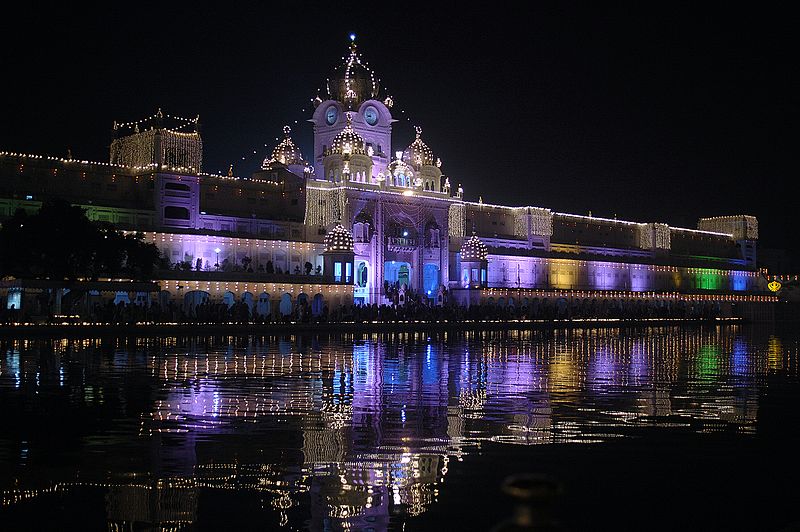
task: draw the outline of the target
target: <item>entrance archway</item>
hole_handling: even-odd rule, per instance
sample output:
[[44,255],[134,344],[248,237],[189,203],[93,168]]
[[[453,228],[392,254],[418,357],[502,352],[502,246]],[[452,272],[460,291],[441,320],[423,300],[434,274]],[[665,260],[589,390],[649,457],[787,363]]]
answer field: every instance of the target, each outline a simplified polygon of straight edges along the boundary
[[439,268],[437,264],[424,264],[423,275],[423,289],[428,298],[434,298],[437,293],[439,285]]
[[319,317],[323,312],[324,304],[324,300],[323,295],[319,293],[314,296],[312,303],[312,315],[315,317]]
[[403,285],[410,287],[411,273],[411,266],[409,262],[390,261],[385,263],[384,272],[384,280],[387,281],[391,284],[395,284],[399,287]]
[[257,307],[257,312],[260,316],[265,317],[269,316],[271,312],[271,308],[270,297],[268,293],[264,292],[259,296]]
[[223,303],[229,308],[233,306],[235,302],[235,296],[232,292],[228,291],[226,291],[223,296]]
[[292,299],[290,294],[284,293],[281,297],[279,308],[280,312],[283,316],[287,316],[291,314],[292,310]]
[[254,296],[251,292],[244,292],[242,295],[242,301],[247,305],[249,313],[252,315],[254,306],[255,305]]
[[197,290],[193,290],[188,292],[184,296],[184,306],[189,310],[193,310],[197,306],[206,302],[209,298],[209,293],[205,291]]

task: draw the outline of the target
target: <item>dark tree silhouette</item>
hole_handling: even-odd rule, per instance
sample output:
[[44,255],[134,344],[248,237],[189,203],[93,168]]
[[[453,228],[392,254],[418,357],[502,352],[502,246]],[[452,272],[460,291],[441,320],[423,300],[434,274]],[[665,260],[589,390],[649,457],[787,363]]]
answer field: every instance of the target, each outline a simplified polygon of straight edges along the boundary
[[102,277],[123,277],[138,280],[147,280],[151,279],[159,259],[159,252],[155,245],[143,242],[140,234],[127,234],[117,231],[110,223],[92,222],[87,218],[83,209],[63,201],[54,201],[43,204],[39,212],[31,216],[21,209],[3,223],[0,231],[0,275],[24,279],[76,280],[80,279],[95,280]]

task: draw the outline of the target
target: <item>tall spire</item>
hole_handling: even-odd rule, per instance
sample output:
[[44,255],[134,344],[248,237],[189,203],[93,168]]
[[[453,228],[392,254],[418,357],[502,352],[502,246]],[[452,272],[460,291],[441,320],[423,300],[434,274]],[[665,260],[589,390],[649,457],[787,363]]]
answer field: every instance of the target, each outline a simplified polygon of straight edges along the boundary
[[357,50],[355,34],[350,34],[350,41],[347,55],[342,58],[342,63],[328,80],[327,85],[328,98],[342,102],[349,109],[356,109],[358,105],[367,100],[379,98],[380,86],[377,77],[360,55]]

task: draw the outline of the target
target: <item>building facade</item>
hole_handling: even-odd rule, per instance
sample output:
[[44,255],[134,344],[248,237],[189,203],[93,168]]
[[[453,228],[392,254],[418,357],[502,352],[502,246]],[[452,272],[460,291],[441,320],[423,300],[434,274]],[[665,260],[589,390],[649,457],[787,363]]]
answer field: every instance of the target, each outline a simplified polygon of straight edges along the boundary
[[[468,304],[502,300],[507,303],[531,297],[625,297],[642,293],[652,297],[738,298],[743,301],[762,301],[767,287],[756,269],[757,220],[753,216],[737,215],[700,219],[696,228],[676,228],[660,222],[635,222],[563,213],[536,206],[507,206],[465,200],[462,186],[453,184],[418,127],[414,142],[396,150],[392,143],[393,99],[384,93],[374,72],[366,65],[353,42],[345,59],[313,101],[313,154],[306,160],[285,127],[283,139],[265,159],[260,170],[248,178],[203,173],[199,118],[186,119],[158,113],[139,121],[115,125],[108,163],[0,152],[0,219],[20,208],[34,211],[49,198],[62,198],[86,208],[89,218],[111,222],[123,230],[143,232],[146,240],[157,245],[171,268],[160,282],[166,297],[188,298],[179,291],[204,292],[210,297],[266,299],[278,304],[286,293],[295,301],[320,294],[332,304],[396,304],[398,292],[438,303],[450,301]],[[351,274],[326,271],[326,236],[340,225],[352,238]]]

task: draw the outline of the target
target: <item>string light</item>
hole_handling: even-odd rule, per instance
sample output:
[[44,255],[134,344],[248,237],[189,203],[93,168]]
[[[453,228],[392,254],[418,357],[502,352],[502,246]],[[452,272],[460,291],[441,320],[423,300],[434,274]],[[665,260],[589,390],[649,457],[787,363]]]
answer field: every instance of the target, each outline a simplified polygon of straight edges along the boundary
[[738,216],[723,216],[707,218],[701,218],[698,222],[698,229],[714,232],[732,235],[735,240],[758,240],[758,223],[756,217],[748,215],[740,215]]

